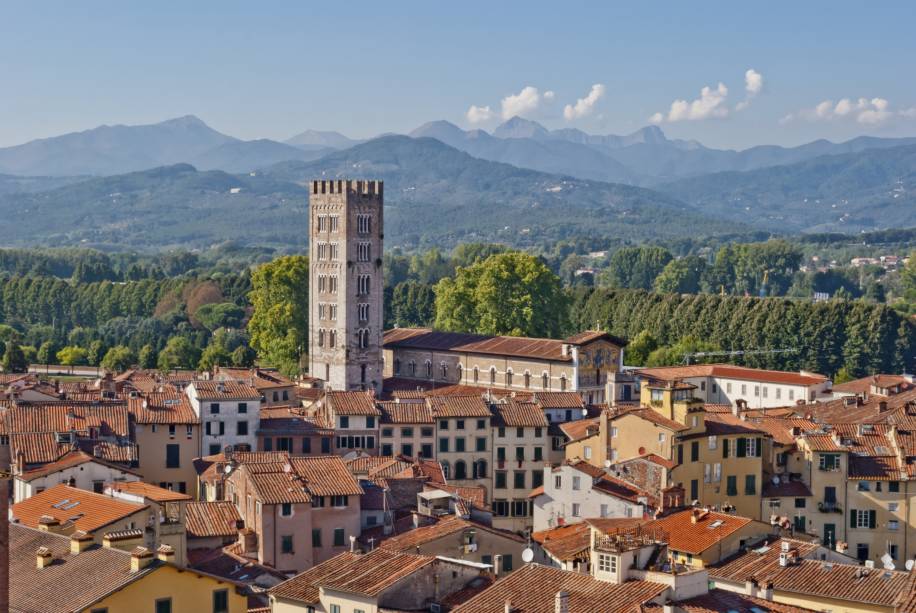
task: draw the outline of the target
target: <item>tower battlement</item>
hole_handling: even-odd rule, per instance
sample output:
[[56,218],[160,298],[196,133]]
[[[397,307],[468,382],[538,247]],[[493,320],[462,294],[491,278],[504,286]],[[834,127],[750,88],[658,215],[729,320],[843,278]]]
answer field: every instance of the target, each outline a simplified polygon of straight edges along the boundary
[[311,194],[315,195],[322,194],[357,194],[383,197],[383,181],[375,180],[312,180]]

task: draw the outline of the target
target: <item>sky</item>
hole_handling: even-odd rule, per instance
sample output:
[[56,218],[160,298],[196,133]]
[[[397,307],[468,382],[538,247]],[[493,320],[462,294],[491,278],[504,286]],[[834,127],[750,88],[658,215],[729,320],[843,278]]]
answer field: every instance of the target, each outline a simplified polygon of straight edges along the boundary
[[916,3],[912,2],[681,2],[410,2],[233,2],[100,2],[8,2],[0,10],[0,147],[107,124],[145,124],[193,113],[216,129],[240,138],[286,139],[306,129],[335,130],[360,139],[384,132],[408,132],[426,121],[446,119],[466,128],[491,129],[513,113],[538,121],[550,128],[574,127],[593,133],[625,134],[655,122],[671,138],[696,139],[708,146],[739,149],[760,144],[796,145],[822,137],[839,142],[859,135],[916,136]]

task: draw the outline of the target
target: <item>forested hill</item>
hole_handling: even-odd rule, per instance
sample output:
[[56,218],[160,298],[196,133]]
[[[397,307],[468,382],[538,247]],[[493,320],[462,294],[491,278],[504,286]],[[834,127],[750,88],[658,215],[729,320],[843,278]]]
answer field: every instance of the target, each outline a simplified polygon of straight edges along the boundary
[[660,239],[734,232],[742,226],[711,220],[671,196],[636,187],[566,178],[475,158],[435,140],[393,136],[378,139],[312,162],[286,162],[255,173],[235,175],[219,171],[202,172],[184,164],[84,181],[43,192],[0,194],[0,216],[17,222],[0,226],[0,243],[8,245],[46,244],[131,248],[204,247],[230,239],[245,244],[303,248],[307,243],[307,191],[301,184],[318,177],[380,178],[386,181],[386,242],[388,246],[454,245],[461,241],[490,240],[521,247],[573,236],[598,236],[621,240]]
[[478,159],[433,139],[388,135],[311,162],[278,164],[265,170],[266,175],[282,180],[302,182],[315,178],[370,177],[385,180],[386,221],[386,240],[393,239],[394,244],[449,247],[463,241],[497,241],[521,246],[574,236],[600,236],[631,239],[668,238],[687,234],[708,235],[735,231],[735,226],[707,218],[675,198],[651,190],[618,184],[569,178]]
[[916,225],[916,144],[901,147],[868,150],[849,154],[824,156],[794,164],[766,168],[745,172],[723,172],[686,179],[664,185],[660,189],[693,205],[707,214],[780,231],[835,232],[854,232],[892,227],[900,228]]

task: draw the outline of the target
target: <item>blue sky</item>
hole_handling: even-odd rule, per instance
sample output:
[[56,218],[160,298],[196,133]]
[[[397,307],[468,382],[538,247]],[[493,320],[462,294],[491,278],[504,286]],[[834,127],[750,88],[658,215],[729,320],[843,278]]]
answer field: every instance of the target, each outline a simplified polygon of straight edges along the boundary
[[[469,128],[468,111],[474,104],[479,127],[492,128],[505,112],[518,111],[551,127],[575,127],[597,133],[627,133],[648,124],[653,116],[670,137],[695,138],[710,146],[739,148],[766,143],[793,145],[819,138],[842,140],[862,134],[889,136],[916,135],[916,35],[916,3],[790,2],[594,3],[566,2],[147,2],[21,2],[5,4],[0,13],[0,146],[110,123],[147,123],[194,113],[215,128],[238,137],[284,139],[307,128],[336,130],[358,138],[387,131],[405,132],[426,121],[444,118]],[[747,70],[756,71],[748,89]]]

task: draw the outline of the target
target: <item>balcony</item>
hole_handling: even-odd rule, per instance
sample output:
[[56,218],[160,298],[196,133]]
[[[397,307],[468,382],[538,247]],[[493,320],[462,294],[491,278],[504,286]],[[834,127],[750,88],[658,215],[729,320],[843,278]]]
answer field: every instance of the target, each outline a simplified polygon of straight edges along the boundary
[[640,526],[628,529],[618,529],[607,534],[595,536],[595,550],[613,553],[621,553],[657,543],[668,543],[668,533],[659,529],[651,529],[645,530]]
[[818,511],[825,513],[842,513],[843,511],[836,501],[819,501],[818,504]]

